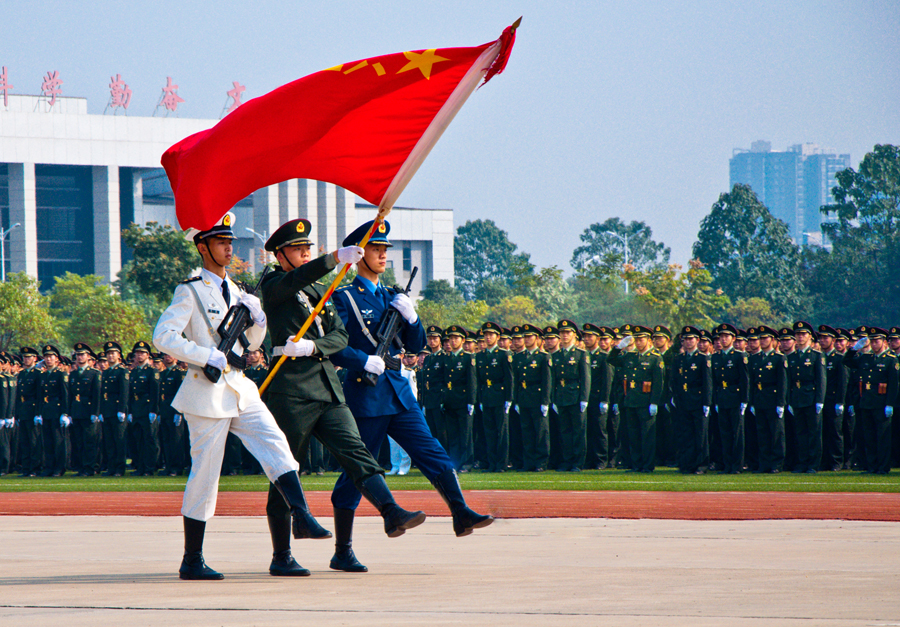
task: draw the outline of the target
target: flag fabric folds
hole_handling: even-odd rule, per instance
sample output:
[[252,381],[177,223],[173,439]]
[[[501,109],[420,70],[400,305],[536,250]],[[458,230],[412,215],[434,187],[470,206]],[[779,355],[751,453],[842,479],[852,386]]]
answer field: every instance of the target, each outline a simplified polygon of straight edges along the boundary
[[161,158],[174,193],[180,228],[208,229],[236,203],[258,189],[297,177],[333,183],[388,211],[460,107],[476,87],[504,69],[514,42],[516,24],[506,29],[498,40],[476,47],[433,49],[398,53],[347,63],[302,78],[243,104],[210,129],[191,135],[168,149]]

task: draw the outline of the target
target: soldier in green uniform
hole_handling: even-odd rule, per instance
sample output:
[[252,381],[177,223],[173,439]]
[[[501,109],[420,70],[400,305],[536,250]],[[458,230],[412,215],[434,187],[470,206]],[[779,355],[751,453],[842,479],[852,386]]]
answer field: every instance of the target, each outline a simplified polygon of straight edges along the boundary
[[[754,389],[752,385],[748,385],[748,407],[744,415],[745,451],[745,468],[751,471],[757,471],[759,467],[759,457],[758,434],[756,423],[756,417],[754,413],[753,400]],[[752,364],[760,352],[760,343],[758,329],[755,327],[751,327],[746,330],[747,339],[748,371],[748,378],[753,368]]]
[[476,355],[476,368],[478,387],[478,398],[484,424],[487,472],[505,472],[508,462],[509,437],[508,426],[508,413],[511,406],[513,387],[512,356],[510,352],[498,347],[498,340],[503,328],[492,322],[485,322],[481,328],[485,342],[485,350]]
[[878,474],[889,474],[891,463],[891,421],[898,392],[898,377],[900,377],[900,361],[889,349],[886,339],[887,331],[877,327],[868,327],[867,332],[871,350],[868,354],[860,352],[865,345],[865,338],[861,338],[845,356],[843,364],[859,373],[860,402],[857,412],[857,419],[861,422],[865,446],[865,466],[866,472]]
[[434,324],[426,328],[426,340],[429,353],[425,358],[422,368],[417,374],[417,379],[420,390],[420,404],[424,411],[427,423],[432,433],[442,446],[447,447],[447,436],[441,409],[444,379],[444,353],[441,346],[441,338],[444,330]]
[[606,327],[602,327],[586,322],[582,328],[585,346],[590,358],[591,378],[591,390],[586,417],[586,469],[602,469],[607,467],[610,458],[609,439],[609,401],[614,369],[607,362],[611,339],[611,331]]
[[41,376],[41,401],[39,413],[34,419],[36,425],[42,425],[44,450],[43,462],[44,466],[43,476],[59,477],[65,474],[68,455],[68,428],[71,424],[71,419],[68,415],[69,399],[69,377],[60,363],[60,352],[54,345],[45,345],[43,351],[44,365],[45,369]]
[[591,377],[590,358],[586,350],[576,347],[577,326],[573,321],[564,319],[558,322],[557,327],[560,338],[559,350],[553,356],[552,366],[554,387],[552,401],[559,420],[560,450],[560,460],[557,471],[580,472],[584,464],[586,443],[585,416],[591,392]]
[[[521,415],[515,404],[515,387],[519,384],[514,375],[513,403],[508,414],[509,444],[508,467],[515,470],[520,470],[524,468],[522,425]],[[516,372],[516,359],[525,351],[522,327],[518,325],[506,330],[509,336],[508,346],[513,358],[513,371]],[[503,340],[502,334],[498,344]]]
[[[261,346],[258,350],[247,352],[247,367],[244,371],[245,376],[256,384],[258,389],[268,376],[268,367],[264,347]],[[264,475],[265,473],[260,463],[249,451],[242,442],[241,447],[242,467],[245,475]]]
[[662,355],[665,366],[664,390],[656,420],[657,438],[657,457],[658,465],[669,466],[676,466],[676,450],[670,387],[668,379],[672,363],[677,352],[672,345],[672,334],[668,327],[661,325],[655,325],[651,338],[654,348]]
[[477,372],[475,356],[463,351],[463,344],[467,334],[466,330],[458,325],[452,325],[445,330],[450,340],[450,351],[444,359],[442,408],[446,426],[448,443],[447,452],[459,472],[468,472],[471,468],[469,461],[469,444],[472,439],[473,418],[477,396]]
[[797,449],[797,462],[793,469],[795,473],[816,473],[821,463],[822,453],[822,413],[824,406],[826,391],[826,363],[823,354],[812,347],[814,331],[809,322],[797,321],[793,326],[796,348],[788,357],[788,382],[790,393],[790,411],[793,416]]
[[785,434],[784,411],[787,395],[787,361],[784,355],[776,350],[775,339],[777,333],[774,329],[763,325],[758,328],[760,340],[760,351],[750,365],[751,400],[756,420],[759,451],[759,473],[779,473],[783,469],[785,458]]
[[[894,467],[900,466],[900,413],[893,415],[892,422],[892,463]],[[888,329],[888,341],[889,347],[892,353],[900,359],[900,327],[895,326]],[[894,406],[896,406],[900,396],[895,401]]]
[[[622,366],[625,384],[624,403],[625,407],[624,416],[626,427],[629,432],[629,443],[632,471],[648,473],[654,471],[656,456],[656,443],[655,420],[658,411],[659,403],[663,396],[664,373],[665,365],[661,356],[650,344],[651,329],[642,326],[626,324],[624,328],[625,337],[611,352],[609,358],[610,363]],[[632,342],[635,348],[634,352],[623,352]]]
[[166,475],[172,477],[181,475],[184,468],[184,437],[185,423],[182,415],[173,408],[171,404],[180,387],[185,376],[185,372],[177,367],[176,357],[162,352],[161,357],[165,369],[159,374],[159,404],[158,408],[159,424],[159,438],[166,466],[160,471],[160,475]]
[[[609,432],[610,440],[609,448],[610,452],[609,468],[631,468],[628,446],[628,435],[622,417],[624,413],[624,376],[622,367],[613,365],[613,381],[611,389],[610,402]],[[619,327],[613,327],[612,332],[613,337],[610,344],[611,348],[617,341],[622,339]]]
[[709,411],[712,400],[712,366],[710,357],[698,349],[701,330],[689,325],[682,328],[680,334],[682,350],[673,360],[669,378],[672,402],[675,412],[676,439],[678,443],[678,467],[683,474],[704,474],[709,457],[707,432]]
[[146,341],[138,341],[133,348],[135,366],[131,372],[129,393],[130,405],[129,419],[135,436],[135,447],[133,453],[133,476],[152,476],[156,472],[159,454],[158,429],[159,374],[150,361],[151,347]]
[[538,343],[542,330],[530,324],[524,324],[519,330],[513,329],[513,339],[520,332],[523,339],[523,351],[515,355],[513,360],[514,396],[513,401],[521,421],[521,427],[523,454],[523,470],[541,472],[548,468],[550,451],[548,414],[553,385],[551,356],[539,348]]
[[713,402],[717,414],[722,448],[723,474],[738,474],[744,469],[744,417],[749,401],[749,360],[747,354],[734,348],[737,329],[731,324],[721,324],[715,330],[720,342],[720,351],[711,356],[713,383]]
[[834,328],[827,325],[818,325],[818,338],[825,362],[826,391],[822,416],[822,440],[823,456],[820,469],[836,471],[841,469],[843,462],[843,421],[848,375],[848,370],[843,364],[843,355],[835,349],[835,341],[840,333]]
[[128,413],[128,406],[130,382],[130,373],[123,363],[121,346],[117,342],[107,341],[102,348],[110,366],[101,374],[101,389],[100,410],[106,466],[105,476],[119,477],[125,475],[126,461],[126,420]]
[[33,347],[23,347],[19,349],[23,360],[23,367],[18,374],[16,392],[18,398],[16,408],[16,419],[19,431],[19,457],[21,464],[21,477],[32,477],[41,471],[42,449],[42,435],[41,430],[34,422],[34,418],[39,414],[40,398],[40,385],[41,373],[36,364],[39,354]]
[[13,459],[10,437],[12,429],[7,426],[15,404],[15,378],[10,374],[12,361],[4,352],[0,356],[0,476],[5,476],[12,465]]
[[73,420],[71,431],[72,457],[77,475],[88,477],[96,474],[100,471],[102,429],[100,421],[100,371],[90,367],[89,361],[92,351],[86,343],[76,343],[74,347],[77,368],[70,374],[69,380],[70,398],[70,414]]

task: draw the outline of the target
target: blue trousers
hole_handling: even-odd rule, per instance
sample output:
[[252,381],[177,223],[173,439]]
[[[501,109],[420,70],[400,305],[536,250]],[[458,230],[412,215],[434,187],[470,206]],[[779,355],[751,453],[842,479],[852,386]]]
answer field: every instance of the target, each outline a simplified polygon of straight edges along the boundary
[[[390,435],[408,454],[413,462],[430,481],[445,471],[454,468],[453,464],[443,447],[430,432],[421,409],[416,405],[401,413],[375,417],[356,418],[361,438],[367,449],[374,454],[380,449],[386,435]],[[335,508],[355,510],[360,501],[361,494],[345,471],[339,478],[334,488],[331,499]]]

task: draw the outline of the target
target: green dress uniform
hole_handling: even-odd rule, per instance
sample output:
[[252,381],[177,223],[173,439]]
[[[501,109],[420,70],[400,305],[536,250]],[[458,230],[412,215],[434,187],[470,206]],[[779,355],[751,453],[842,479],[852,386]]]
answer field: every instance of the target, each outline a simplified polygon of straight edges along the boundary
[[629,433],[628,437],[632,470],[639,472],[651,472],[655,469],[656,448],[655,412],[650,409],[652,404],[658,410],[659,403],[663,396],[663,389],[665,364],[660,353],[651,347],[642,353],[632,352],[624,352],[615,347],[611,352],[609,359],[612,365],[622,365],[624,378],[624,411],[625,427]]
[[785,427],[783,411],[786,404],[787,384],[787,361],[785,355],[773,349],[767,351],[760,351],[750,363],[751,389],[751,401],[757,426],[759,453],[759,472],[781,472],[785,458]]
[[846,412],[845,404],[848,384],[848,370],[843,363],[844,356],[833,348],[824,353],[826,374],[826,385],[825,404],[822,417],[823,423],[823,455],[822,468],[829,470],[839,470],[843,467],[844,448],[843,423]]
[[860,399],[856,413],[857,420],[861,421],[865,452],[865,468],[869,473],[886,474],[890,471],[891,459],[891,417],[898,392],[898,376],[900,376],[900,361],[890,350],[886,349],[879,354],[861,353],[851,350],[845,355],[844,364],[851,369],[858,371]]
[[790,392],[790,404],[797,441],[797,464],[793,471],[815,473],[821,464],[822,452],[822,417],[821,410],[824,406],[826,391],[826,361],[822,353],[811,348],[803,350],[795,350],[788,357],[788,388]]
[[34,476],[41,470],[42,462],[42,429],[34,424],[34,417],[39,415],[41,383],[41,372],[35,367],[21,369],[17,376],[16,392],[18,399],[16,409],[16,420],[19,431],[19,452],[22,469],[21,476]]
[[69,400],[69,375],[58,366],[42,373],[41,378],[41,402],[39,412],[42,420],[43,444],[44,454],[43,463],[44,467],[43,476],[62,476],[66,470],[69,446],[68,429],[61,426],[60,419],[64,414],[68,414]]
[[487,463],[487,470],[491,472],[504,472],[508,463],[509,436],[508,423],[508,409],[511,403],[513,388],[512,355],[509,351],[495,347],[486,349],[476,355],[476,367],[478,387],[478,398],[483,415]]
[[123,476],[126,469],[126,422],[129,404],[130,372],[122,363],[117,363],[101,373],[101,386],[100,413],[103,418],[102,427],[103,435],[102,439],[105,452],[106,474],[110,476]]
[[669,379],[672,402],[674,406],[676,436],[678,452],[678,465],[681,472],[685,474],[705,471],[709,459],[708,444],[708,413],[712,400],[712,366],[710,356],[696,349],[692,352],[684,352],[675,356],[671,366]]
[[131,373],[129,391],[131,424],[134,434],[133,468],[135,476],[151,476],[156,472],[159,454],[158,425],[159,373],[148,360],[144,365],[135,367]]
[[[2,421],[0,428],[0,476],[7,475],[13,462],[14,455],[12,451],[11,440],[12,429],[6,426],[6,421],[12,417],[16,399],[15,392],[15,378],[4,372],[0,374],[0,419]],[[0,358],[5,360],[5,356]]]
[[100,471],[101,455],[102,429],[99,419],[100,397],[100,371],[93,368],[76,368],[69,376],[70,396],[71,400],[69,413],[73,421],[71,429],[72,461],[73,468],[80,476],[92,476]]
[[520,417],[523,449],[523,469],[527,471],[544,471],[548,465],[550,452],[548,415],[552,389],[552,359],[548,352],[535,348],[530,350],[527,349],[515,355],[513,361],[514,375],[514,402]]
[[657,436],[657,462],[663,466],[676,466],[677,452],[674,423],[674,413],[671,403],[671,390],[669,382],[671,367],[675,357],[678,353],[672,345],[662,353],[664,368],[663,396],[661,400],[656,422]]
[[417,374],[417,379],[421,392],[421,402],[429,429],[446,450],[448,444],[446,428],[441,407],[443,394],[445,353],[440,349],[425,357],[422,369]]
[[473,417],[470,413],[470,406],[473,412],[477,397],[477,372],[475,356],[460,350],[446,354],[444,358],[442,405],[448,440],[446,450],[458,471],[468,471],[473,461],[470,457],[473,434]]
[[552,355],[553,380],[554,384],[552,399],[559,418],[560,444],[560,463],[556,470],[563,471],[580,471],[584,464],[586,443],[585,420],[585,412],[591,393],[591,379],[590,358],[587,352],[573,345],[568,348],[561,348]]
[[586,420],[586,468],[602,469],[607,467],[611,460],[610,438],[609,427],[611,421],[610,406],[610,395],[614,373],[614,369],[608,362],[609,353],[603,351],[598,347],[589,353],[591,374],[591,390]]
[[738,474],[744,469],[744,414],[749,402],[749,357],[745,352],[731,348],[712,354],[711,360],[713,383],[713,403],[717,412],[722,450],[723,472],[729,474]]
[[180,387],[185,376],[185,372],[173,365],[167,367],[159,376],[159,438],[165,464],[163,472],[169,476],[176,476],[181,475],[185,467],[184,448],[184,441],[186,425],[183,416],[170,405]]

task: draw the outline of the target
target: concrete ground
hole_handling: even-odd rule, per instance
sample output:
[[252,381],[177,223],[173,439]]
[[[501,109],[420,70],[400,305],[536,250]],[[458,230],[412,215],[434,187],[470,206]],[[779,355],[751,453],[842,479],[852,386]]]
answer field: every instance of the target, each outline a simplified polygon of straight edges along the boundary
[[384,537],[380,518],[358,518],[355,545],[359,557],[371,570],[366,574],[337,573],[326,568],[334,546],[328,541],[298,541],[294,547],[299,562],[313,571],[311,578],[273,578],[266,573],[271,550],[265,519],[256,517],[217,517],[209,524],[205,552],[209,564],[227,575],[222,582],[182,582],[176,577],[182,549],[180,517],[8,516],[2,518],[0,569],[0,625],[40,626],[243,625],[412,625],[619,626],[646,625],[675,626],[900,625],[900,524],[886,522],[806,521],[717,521],[566,519],[504,519],[468,538],[454,538],[448,518],[434,517],[397,540]]

